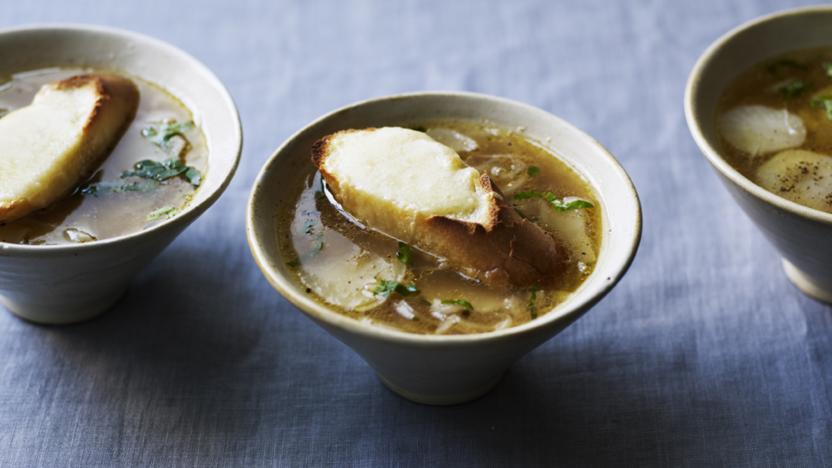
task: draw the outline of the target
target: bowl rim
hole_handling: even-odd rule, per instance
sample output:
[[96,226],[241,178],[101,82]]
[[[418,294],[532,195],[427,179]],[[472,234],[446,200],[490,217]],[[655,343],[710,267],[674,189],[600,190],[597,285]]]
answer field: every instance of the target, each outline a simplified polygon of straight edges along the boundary
[[74,34],[81,33],[95,33],[128,39],[140,46],[148,45],[161,49],[197,70],[219,94],[225,107],[230,111],[234,124],[229,130],[229,139],[234,142],[235,152],[231,166],[217,187],[200,202],[189,204],[186,209],[174,217],[149,228],[127,234],[86,243],[49,245],[31,245],[0,242],[0,256],[10,255],[27,256],[49,256],[65,254],[73,255],[130,243],[167,231],[181,224],[192,222],[213,204],[228,187],[236,172],[241,158],[243,140],[242,125],[237,107],[230,93],[218,77],[203,63],[176,46],[151,36],[125,29],[92,24],[76,23],[34,23],[0,29],[0,40],[7,35],[24,33],[55,32]]
[[760,200],[797,216],[826,224],[832,225],[832,214],[802,205],[770,192],[752,181],[731,166],[709,142],[706,138],[700,122],[696,117],[699,107],[696,101],[705,70],[717,54],[736,38],[748,30],[763,24],[779,21],[786,18],[821,13],[832,13],[832,5],[814,5],[783,10],[754,18],[735,27],[722,35],[709,45],[697,60],[689,75],[684,96],[684,111],[688,128],[700,151],[719,173],[749,194]]
[[[642,232],[642,211],[639,196],[630,177],[613,155],[596,140],[570,123],[546,111],[522,102],[486,94],[462,91],[419,91],[385,95],[355,102],[336,109],[313,120],[287,138],[264,163],[252,187],[246,209],[246,236],[253,257],[262,273],[275,290],[310,318],[349,333],[370,339],[414,346],[434,347],[438,345],[459,346],[476,343],[500,341],[552,327],[563,322],[570,323],[604,297],[626,273],[632,264],[640,244]],[[475,99],[500,105],[515,106],[526,112],[542,114],[559,122],[578,137],[583,137],[623,180],[627,195],[634,203],[632,236],[622,241],[622,248],[628,249],[625,258],[617,264],[610,265],[610,269],[604,273],[608,278],[582,300],[571,304],[557,313],[553,313],[558,306],[538,318],[520,325],[490,332],[458,335],[432,335],[411,333],[364,323],[335,311],[320,302],[305,302],[291,288],[291,280],[275,269],[270,268],[267,254],[261,245],[255,229],[254,208],[269,169],[280,170],[277,162],[288,146],[311,128],[342,113],[357,108],[392,100],[433,98],[438,97]],[[594,270],[593,275],[603,273]]]

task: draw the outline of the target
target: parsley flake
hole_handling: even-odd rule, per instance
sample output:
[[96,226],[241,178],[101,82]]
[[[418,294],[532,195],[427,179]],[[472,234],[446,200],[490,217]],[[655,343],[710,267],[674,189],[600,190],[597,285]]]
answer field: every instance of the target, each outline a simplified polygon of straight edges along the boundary
[[152,221],[162,219],[171,219],[176,215],[178,211],[176,207],[172,206],[166,206],[153,211],[147,215],[147,221]]
[[398,242],[398,249],[396,254],[396,258],[405,265],[410,265],[412,262],[412,251],[411,247],[407,244],[403,242]]
[[172,139],[177,136],[183,139],[187,142],[188,141],[184,133],[195,126],[192,121],[178,122],[175,120],[168,120],[144,128],[141,132],[141,135],[158,147],[166,151],[170,150],[172,146]]
[[812,100],[810,105],[815,108],[825,109],[828,120],[832,120],[832,96],[825,95],[827,96],[821,96]]
[[375,295],[379,295],[383,297],[387,297],[394,293],[397,293],[403,296],[418,294],[419,292],[418,288],[412,283],[408,284],[404,284],[397,281],[389,280],[379,280],[378,285],[371,292]]
[[182,161],[176,158],[171,158],[163,161],[147,160],[143,160],[134,164],[133,170],[123,172],[121,178],[135,177],[154,180],[160,182],[176,177],[182,177],[197,188],[201,183],[201,173],[196,169],[183,163]]
[[517,200],[521,200],[535,198],[543,199],[558,211],[568,211],[577,209],[592,208],[595,206],[590,202],[579,198],[569,197],[560,199],[553,193],[549,191],[540,192],[540,191],[531,190],[516,193],[513,197]]
[[529,311],[531,318],[534,319],[538,317],[536,300],[537,298],[537,293],[539,289],[537,287],[533,287],[531,290],[527,307]]
[[160,184],[154,180],[143,180],[136,182],[106,181],[93,183],[82,186],[78,188],[78,193],[84,195],[97,197],[109,193],[140,192],[149,192],[156,189]]
[[807,85],[804,81],[797,79],[793,79],[777,88],[782,95],[787,98],[791,98],[795,97],[799,95],[806,89]]

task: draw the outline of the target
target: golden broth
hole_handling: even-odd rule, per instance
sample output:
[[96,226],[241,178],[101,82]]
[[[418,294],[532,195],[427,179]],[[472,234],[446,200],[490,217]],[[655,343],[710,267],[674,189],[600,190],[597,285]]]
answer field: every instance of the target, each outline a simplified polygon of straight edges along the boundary
[[[78,190],[47,208],[6,224],[0,224],[0,242],[46,245],[86,242],[134,233],[155,225],[176,214],[186,206],[196,189],[195,185],[181,177],[172,177],[160,182],[138,177],[122,177],[124,172],[133,170],[136,163],[143,160],[163,161],[178,156],[183,163],[196,169],[204,178],[208,163],[207,145],[201,131],[191,124],[193,116],[181,102],[158,86],[134,77],[130,77],[140,90],[140,101],[135,118],[115,148],[91,178],[80,185]],[[16,74],[0,86],[0,116],[8,111],[29,105],[41,85],[95,70],[74,68],[51,68]],[[156,145],[146,133],[149,128],[161,129],[164,121],[182,124],[181,134],[174,136],[169,147]]]
[[[592,271],[600,243],[600,206],[591,188],[578,174],[544,148],[530,141],[521,134],[478,122],[436,120],[412,126],[455,148],[468,164],[487,174],[522,215],[537,223],[561,242],[569,253],[568,267],[546,288],[499,290],[487,287],[448,268],[442,260],[400,244],[394,239],[351,222],[330,203],[323,189],[320,176],[310,162],[308,177],[297,186],[298,199],[279,213],[278,242],[289,266],[297,272],[297,279],[313,297],[356,319],[408,332],[460,334],[485,332],[522,324],[552,309],[578,287]],[[595,206],[560,212],[540,198],[513,198],[532,190],[553,192],[558,198],[577,197]],[[418,293],[403,295],[395,291],[380,303],[378,289],[383,281],[394,279],[401,285],[416,286]]]
[[[718,128],[721,135],[721,154],[725,160],[746,177],[773,193],[801,204],[832,213],[832,174],[827,174],[832,166],[832,158],[827,160],[823,155],[832,155],[832,48],[818,48],[794,51],[756,64],[740,75],[729,85],[720,100],[717,111],[718,120],[730,111],[741,106],[762,106],[785,111],[799,117],[805,129],[805,142],[787,149],[792,150],[804,150],[818,153],[817,157],[800,153],[789,155],[789,164],[768,164],[785,151],[774,151],[764,154],[754,154],[738,149],[729,142],[722,129]],[[823,101],[829,97],[829,111]]]

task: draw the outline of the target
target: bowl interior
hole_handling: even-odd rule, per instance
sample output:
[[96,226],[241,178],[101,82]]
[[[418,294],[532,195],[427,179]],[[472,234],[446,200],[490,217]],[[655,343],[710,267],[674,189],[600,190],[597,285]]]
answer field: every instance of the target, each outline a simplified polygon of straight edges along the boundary
[[196,125],[200,126],[205,136],[209,152],[208,170],[205,179],[186,212],[208,208],[204,202],[214,200],[228,183],[236,168],[241,146],[241,131],[237,111],[228,93],[216,77],[199,62],[180,50],[161,41],[131,32],[91,26],[33,26],[0,31],[0,77],[38,68],[69,66],[101,68],[136,76],[159,85],[178,98],[193,112]]
[[[514,333],[562,318],[604,295],[624,273],[634,254],[640,237],[640,208],[636,192],[629,178],[612,156],[590,137],[558,118],[541,110],[519,103],[487,96],[464,93],[418,93],[377,99],[356,104],[334,112],[312,123],[285,142],[265,165],[254,187],[249,207],[249,241],[256,259],[272,285],[298,307],[319,319],[358,331],[372,333],[380,329],[352,320],[322,306],[307,295],[295,277],[295,273],[287,267],[278,247],[276,212],[281,205],[293,203],[298,180],[311,171],[310,152],[312,144],[321,137],[342,129],[414,124],[420,120],[443,118],[484,120],[503,127],[522,131],[525,135],[551,149],[588,180],[595,191],[602,206],[604,235],[595,270],[574,295],[551,312],[532,322],[496,332],[458,337],[422,337],[461,340],[488,335],[498,335]],[[384,330],[384,334],[422,336]]]
[[740,26],[717,40],[703,54],[691,73],[688,83],[685,101],[688,124],[695,139],[702,150],[717,170],[741,187],[768,202],[799,214],[832,222],[832,215],[797,204],[766,191],[743,176],[726,162],[719,154],[719,137],[715,122],[717,106],[726,87],[740,74],[753,65],[774,56],[798,49],[832,46],[832,38],[829,27],[832,22],[832,7],[811,7],[783,12],[757,19]]

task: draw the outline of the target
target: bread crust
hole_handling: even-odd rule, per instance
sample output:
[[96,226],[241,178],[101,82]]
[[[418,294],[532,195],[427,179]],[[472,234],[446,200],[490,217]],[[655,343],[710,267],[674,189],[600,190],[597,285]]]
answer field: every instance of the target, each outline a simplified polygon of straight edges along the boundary
[[497,221],[490,231],[475,225],[473,229],[464,223],[443,217],[431,217],[425,222],[424,234],[416,245],[430,253],[439,252],[454,267],[469,276],[495,287],[547,285],[554,281],[566,267],[566,251],[555,239],[536,224],[524,218],[507,202],[499,191],[496,211]]
[[0,202],[0,225],[8,221],[16,219],[34,210],[33,209],[26,199],[17,199],[9,201]]
[[97,97],[93,107],[82,127],[82,139],[81,148],[73,154],[72,162],[63,170],[71,176],[65,186],[44,188],[48,193],[35,199],[26,196],[0,202],[0,223],[13,221],[25,216],[33,211],[44,208],[72,192],[77,185],[92,174],[117,144],[135,116],[139,100],[139,91],[135,84],[127,78],[111,74],[85,74],[71,77],[48,85],[59,91],[92,86]]
[[[413,232],[381,232],[409,243],[426,252],[445,259],[450,266],[466,275],[491,286],[503,288],[511,286],[527,287],[535,285],[544,286],[554,281],[565,268],[566,253],[564,249],[555,239],[534,223],[524,218],[504,200],[503,195],[486,174],[481,174],[478,182],[484,191],[494,193],[493,202],[489,207],[487,219],[484,224],[461,221],[442,216],[435,216],[416,221]],[[347,211],[354,214],[350,207],[344,206],[340,196],[341,190],[337,177],[327,171],[325,163],[334,139],[341,134],[358,130],[345,130],[324,137],[313,144],[310,158],[320,172],[332,194]],[[372,223],[367,222],[368,227],[373,228]],[[356,216],[363,222],[368,221]]]

